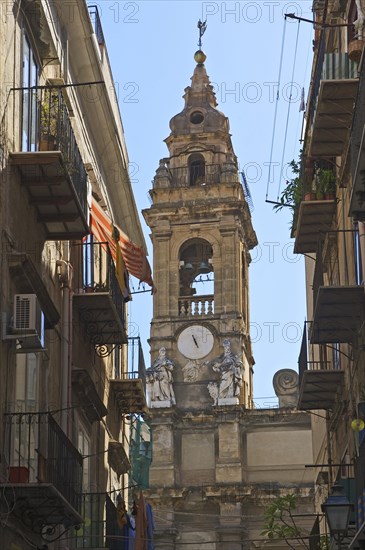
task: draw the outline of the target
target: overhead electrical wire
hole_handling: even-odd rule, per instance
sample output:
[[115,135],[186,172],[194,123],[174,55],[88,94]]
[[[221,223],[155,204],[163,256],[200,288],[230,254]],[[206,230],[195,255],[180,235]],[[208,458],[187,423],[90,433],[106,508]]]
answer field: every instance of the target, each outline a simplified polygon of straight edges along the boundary
[[291,107],[292,99],[293,85],[295,70],[296,61],[298,48],[299,37],[300,31],[300,21],[298,21],[296,40],[294,55],[292,71],[291,78],[290,92],[285,130],[283,147],[282,156],[280,166],[280,175],[278,187],[277,198],[278,203],[279,201],[279,197],[281,186],[281,182],[283,174],[284,156],[285,158],[286,147],[288,132],[290,116]]
[[277,91],[275,109],[273,127],[272,138],[271,143],[270,158],[269,165],[267,186],[266,193],[266,201],[268,201],[269,186],[271,177],[271,169],[272,165],[274,144],[276,131],[276,125],[277,119],[278,107],[280,96],[280,89],[282,69],[283,64],[284,50],[286,31],[286,26],[287,20],[285,16],[284,24],[281,49],[278,82],[278,87]]

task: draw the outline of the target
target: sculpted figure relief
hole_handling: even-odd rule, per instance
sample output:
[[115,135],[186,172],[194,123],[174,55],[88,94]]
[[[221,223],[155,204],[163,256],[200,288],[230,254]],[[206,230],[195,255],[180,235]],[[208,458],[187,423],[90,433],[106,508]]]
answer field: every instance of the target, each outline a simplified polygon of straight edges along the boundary
[[155,402],[164,402],[164,405],[168,406],[175,405],[176,403],[173,387],[173,374],[174,364],[166,355],[166,348],[162,347],[159,351],[159,355],[149,369],[147,369],[146,376],[151,402],[151,406],[158,406]]
[[[210,365],[214,371],[220,373],[220,380],[217,386],[217,392],[214,392],[211,383],[208,387],[210,394],[218,405],[220,400],[239,398],[240,390],[243,382],[243,364],[239,357],[231,351],[231,344],[230,340],[224,340],[223,345],[224,349],[224,353],[216,359],[211,362]],[[217,397],[211,394],[218,393]]]
[[355,1],[357,8],[357,13],[358,17],[354,24],[357,35],[359,39],[364,39],[364,33],[365,11],[365,0],[355,0]]

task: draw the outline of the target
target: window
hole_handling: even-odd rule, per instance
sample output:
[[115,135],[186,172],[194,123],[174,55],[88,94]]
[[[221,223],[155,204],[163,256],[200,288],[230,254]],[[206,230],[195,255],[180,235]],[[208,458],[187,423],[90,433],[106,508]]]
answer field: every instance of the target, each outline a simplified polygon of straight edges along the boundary
[[37,355],[33,353],[28,354],[16,354],[16,378],[15,395],[17,410],[29,412],[38,412],[38,364]]
[[[15,416],[12,422],[12,440],[10,441],[11,465],[21,468],[26,475],[29,482],[35,482],[37,478],[38,468],[38,455],[36,449],[39,448],[38,436],[39,432],[39,425],[35,421],[36,415],[34,416],[25,416],[16,423]],[[15,389],[15,394],[16,412],[25,412],[30,413],[39,411],[38,398],[38,388],[39,378],[37,354],[29,353],[31,354],[16,354]]]
[[88,492],[90,488],[90,440],[86,433],[86,431],[80,422],[78,429],[78,450],[83,457],[84,457],[83,462],[83,471],[82,488],[83,492]]
[[37,148],[37,134],[38,130],[37,125],[38,112],[37,99],[37,89],[32,88],[38,85],[39,68],[28,39],[25,33],[23,35],[23,62],[22,66],[23,74],[22,86],[23,86],[22,109],[22,151],[35,151]]
[[189,182],[190,186],[201,185],[205,184],[205,160],[202,154],[195,154],[190,156],[189,161]]
[[190,120],[192,124],[199,124],[203,122],[204,120],[204,115],[199,111],[194,111],[190,116]]

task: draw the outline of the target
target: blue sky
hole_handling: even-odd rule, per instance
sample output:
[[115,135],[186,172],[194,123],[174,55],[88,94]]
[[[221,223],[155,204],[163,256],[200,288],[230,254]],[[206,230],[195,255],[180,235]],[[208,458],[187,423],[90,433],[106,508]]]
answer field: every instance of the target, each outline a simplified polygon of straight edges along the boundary
[[[255,360],[254,395],[257,406],[267,406],[275,402],[272,380],[275,371],[284,368],[297,368],[302,326],[305,318],[304,258],[293,255],[293,243],[289,235],[289,210],[274,213],[271,205],[264,201],[266,197],[278,78],[284,29],[284,13],[293,13],[311,19],[312,1],[202,2],[194,0],[174,1],[161,0],[121,1],[99,0],[98,5],[117,91],[131,164],[131,178],[139,212],[149,206],[148,192],[160,158],[167,156],[167,149],[163,141],[169,134],[169,120],[183,108],[182,92],[189,84],[195,65],[193,57],[198,41],[197,20],[207,18],[208,27],[203,39],[203,48],[207,55],[205,66],[216,91],[219,109],[229,117],[233,143],[241,168],[245,169],[254,203],[253,222],[260,245],[252,253],[250,281],[251,333]],[[299,23],[288,20],[286,24],[276,128],[272,160],[272,181],[269,186],[268,200],[276,200],[279,186],[283,187],[279,166],[283,157],[285,170],[288,162],[297,157],[300,147],[299,141],[303,116],[299,112],[300,92],[303,85],[307,96],[312,58],[313,29],[309,23]],[[152,310],[152,298],[148,293],[135,296],[130,308],[130,333],[139,332],[144,342],[145,358],[149,366],[149,354],[147,341]],[[152,253],[148,229],[142,220],[151,259]],[[298,46],[296,63],[294,57],[296,42]]]

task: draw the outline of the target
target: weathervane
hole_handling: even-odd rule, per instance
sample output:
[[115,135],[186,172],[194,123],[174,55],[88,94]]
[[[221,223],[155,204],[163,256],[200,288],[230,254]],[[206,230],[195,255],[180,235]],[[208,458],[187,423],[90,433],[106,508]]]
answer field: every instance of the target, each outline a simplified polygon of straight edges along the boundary
[[199,31],[199,40],[198,45],[200,50],[202,47],[202,37],[206,30],[207,26],[207,22],[206,20],[203,22],[199,19],[197,27],[198,27]]

